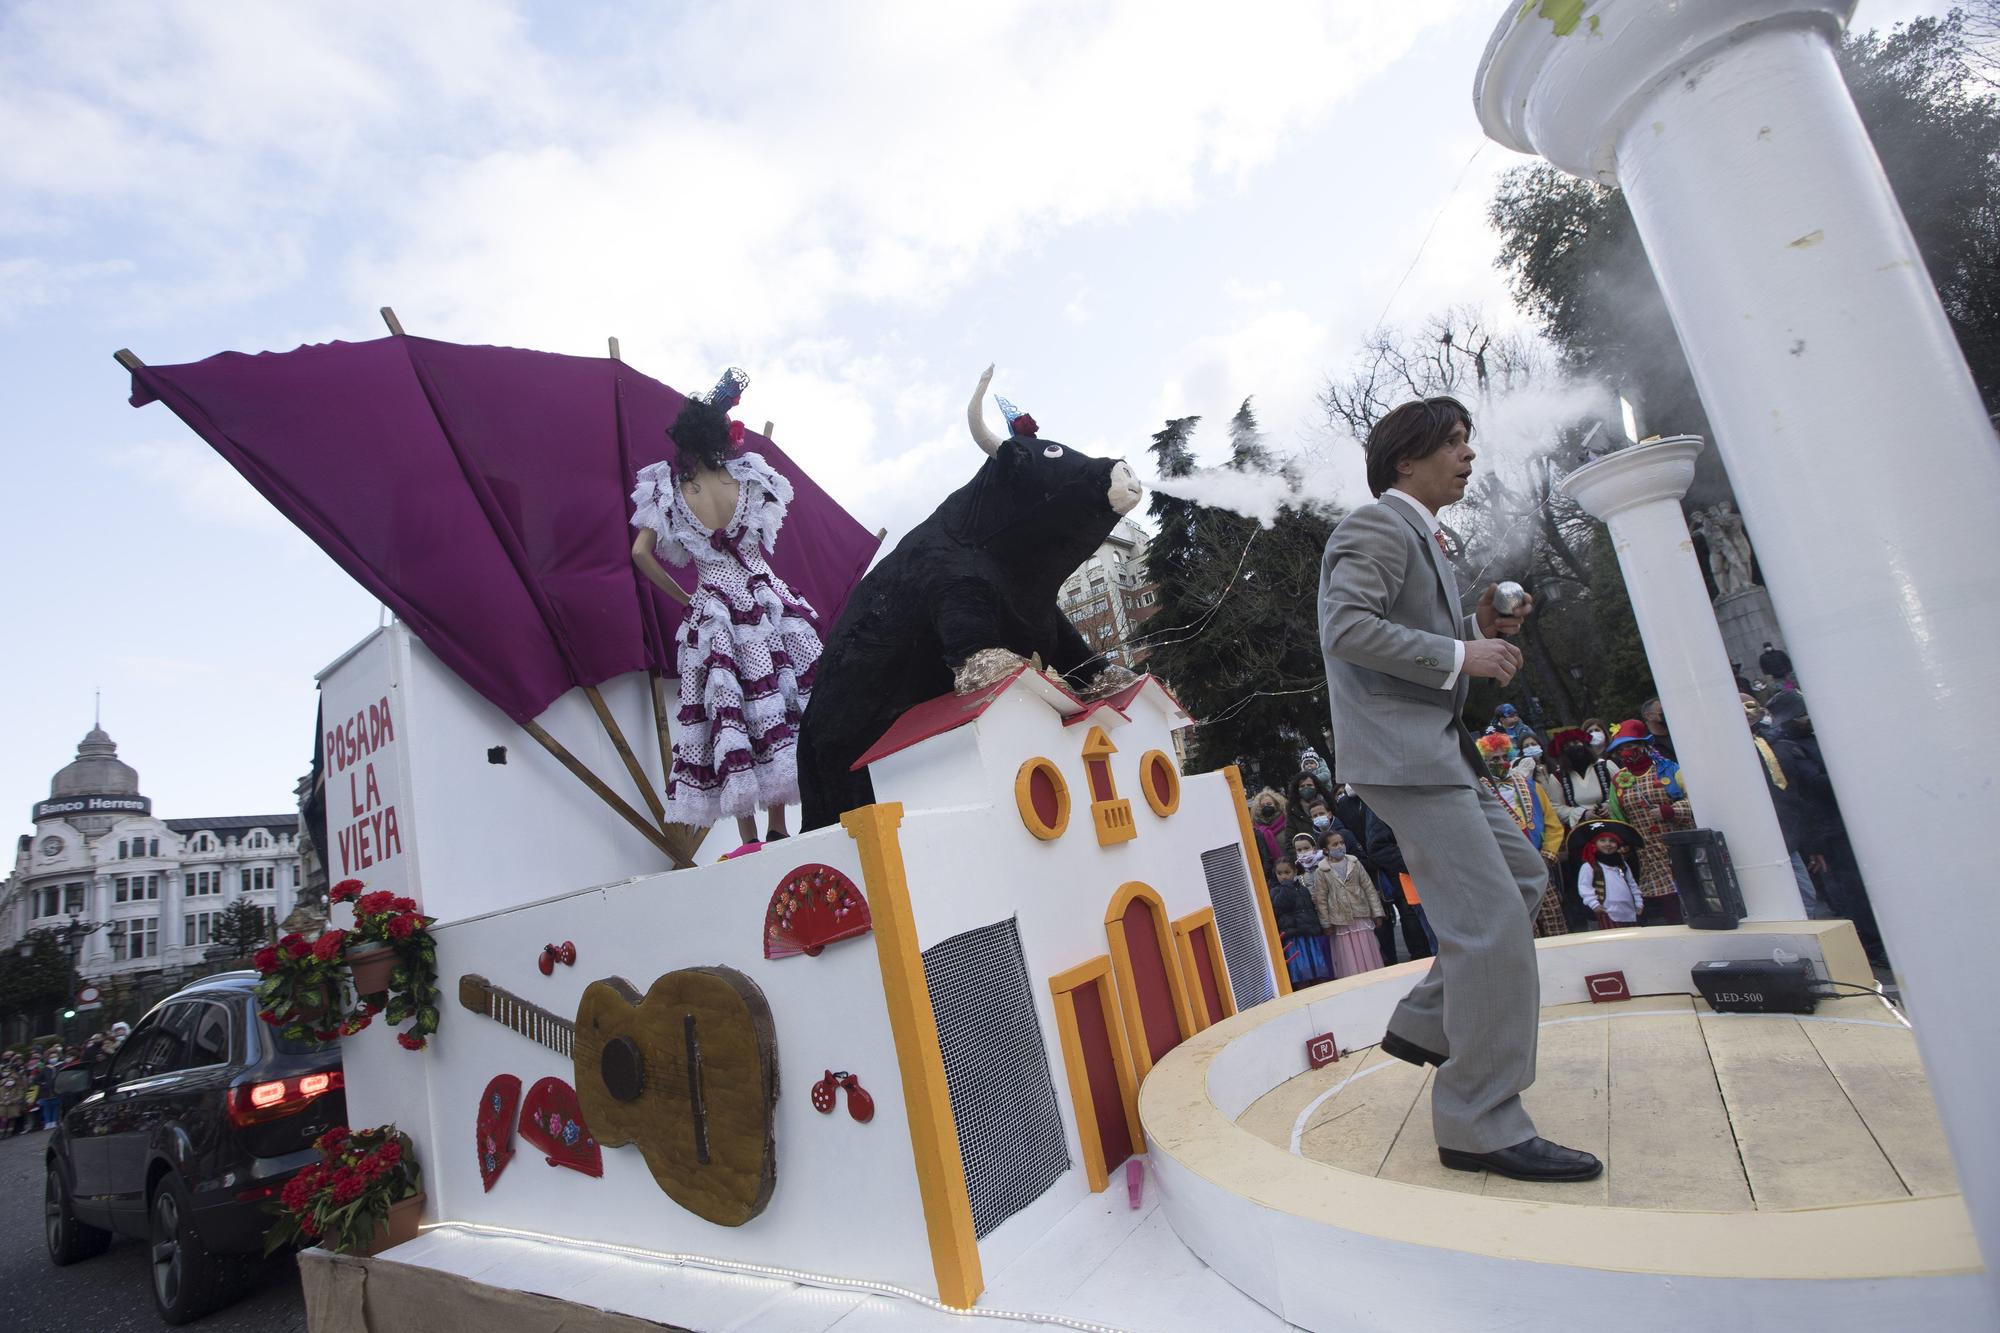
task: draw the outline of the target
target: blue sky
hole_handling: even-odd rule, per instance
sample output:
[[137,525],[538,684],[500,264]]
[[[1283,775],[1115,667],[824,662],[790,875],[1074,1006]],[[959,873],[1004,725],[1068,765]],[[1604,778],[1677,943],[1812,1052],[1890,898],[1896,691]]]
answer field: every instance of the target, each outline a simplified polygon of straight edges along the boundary
[[[961,408],[982,367],[1055,438],[1148,467],[1145,441],[1167,415],[1202,413],[1204,452],[1220,454],[1225,419],[1251,394],[1276,445],[1327,444],[1313,396],[1385,312],[1393,325],[1466,300],[1506,313],[1483,210],[1497,172],[1525,160],[1481,140],[1470,106],[1472,72],[1502,5],[1489,0],[1416,0],[1404,5],[1254,4],[672,6],[429,4],[15,3],[0,8],[0,335],[6,511],[0,541],[8,651],[0,656],[0,692],[15,704],[0,761],[0,827],[27,831],[29,809],[90,724],[93,689],[104,690],[104,721],[163,816],[281,811],[310,757],[314,673],[377,624],[378,606],[159,405],[135,412],[111,352],[126,345],[153,364],[383,333],[376,309],[391,304],[412,334],[597,355],[616,334],[628,361],[681,388],[706,386],[730,362],[753,376],[741,416],[776,421],[778,439],[865,523],[901,532],[973,469]],[[1862,0],[1856,25],[1884,25],[1943,5]]]

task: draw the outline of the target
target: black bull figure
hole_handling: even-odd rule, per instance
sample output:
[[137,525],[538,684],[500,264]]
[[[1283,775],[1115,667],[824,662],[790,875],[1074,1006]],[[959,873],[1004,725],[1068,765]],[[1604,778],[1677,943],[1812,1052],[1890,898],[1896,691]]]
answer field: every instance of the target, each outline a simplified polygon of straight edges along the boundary
[[908,708],[953,690],[969,659],[994,648],[1027,660],[1035,655],[1083,692],[1108,668],[1119,681],[1130,674],[1097,658],[1057,604],[1059,587],[1137,503],[1142,490],[1124,461],[1091,457],[1037,435],[1032,417],[1017,417],[1004,441],[987,426],[980,405],[993,370],[988,367],[967,409],[972,435],[988,456],[977,473],[912,530],[856,587],[828,638],[800,733],[797,759],[805,830],[833,824],[843,812],[874,802],[868,771],[851,771],[856,761]]

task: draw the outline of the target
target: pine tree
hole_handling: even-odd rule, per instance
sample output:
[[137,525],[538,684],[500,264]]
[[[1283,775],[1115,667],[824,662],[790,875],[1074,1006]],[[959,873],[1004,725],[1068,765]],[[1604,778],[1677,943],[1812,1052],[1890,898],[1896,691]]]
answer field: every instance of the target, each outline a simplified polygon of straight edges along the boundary
[[[1322,514],[1285,508],[1268,531],[1248,518],[1156,491],[1150,508],[1161,532],[1149,549],[1149,575],[1159,586],[1160,605],[1148,668],[1162,678],[1199,723],[1192,736],[1190,762],[1196,772],[1235,762],[1243,769],[1246,784],[1283,787],[1296,770],[1298,751],[1306,745],[1327,750],[1327,715],[1316,625],[1318,564],[1331,524]],[[1232,419],[1230,469],[1274,475],[1282,470],[1264,441],[1248,398]],[[1162,477],[1186,477],[1195,467],[1189,440],[1197,418],[1172,420],[1154,439],[1155,459]]]
[[248,957],[257,947],[266,942],[269,933],[263,909],[249,900],[240,898],[232,902],[219,913],[211,927],[211,940],[215,946],[228,948],[231,958]]

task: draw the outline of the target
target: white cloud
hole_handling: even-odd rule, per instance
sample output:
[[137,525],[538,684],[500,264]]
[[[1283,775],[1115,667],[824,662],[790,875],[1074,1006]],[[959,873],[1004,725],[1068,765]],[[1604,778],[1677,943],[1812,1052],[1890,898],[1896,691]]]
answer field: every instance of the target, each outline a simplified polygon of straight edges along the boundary
[[109,461],[147,493],[166,496],[176,512],[174,516],[267,536],[291,537],[296,531],[250,484],[204,442],[190,433],[170,441],[119,446],[109,450]]
[[66,300],[76,286],[97,280],[130,274],[134,267],[129,260],[116,259],[66,263],[37,258],[0,260],[0,320],[17,318],[30,309],[58,304]]

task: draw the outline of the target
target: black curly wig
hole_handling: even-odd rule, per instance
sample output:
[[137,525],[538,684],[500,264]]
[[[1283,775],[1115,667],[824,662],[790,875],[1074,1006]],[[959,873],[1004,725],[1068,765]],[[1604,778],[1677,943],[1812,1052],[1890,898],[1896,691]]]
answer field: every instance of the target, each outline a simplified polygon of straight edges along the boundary
[[719,470],[736,452],[731,438],[730,421],[725,411],[699,398],[689,398],[667,433],[675,445],[674,473],[677,477],[685,479],[701,469]]

